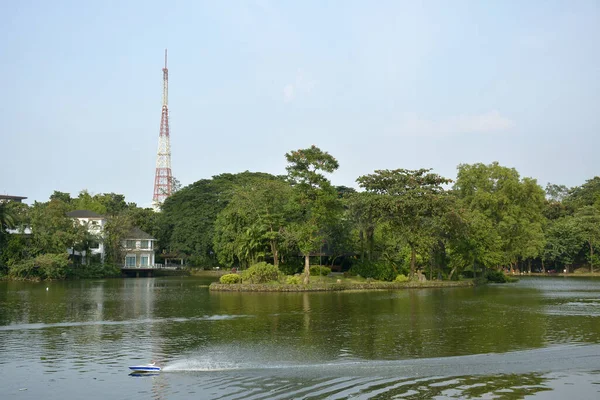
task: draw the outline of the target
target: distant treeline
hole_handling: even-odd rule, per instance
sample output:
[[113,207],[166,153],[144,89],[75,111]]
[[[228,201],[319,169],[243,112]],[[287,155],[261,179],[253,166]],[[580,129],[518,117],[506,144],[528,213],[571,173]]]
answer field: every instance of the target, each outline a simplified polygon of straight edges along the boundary
[[[218,175],[183,187],[166,200],[160,212],[141,208],[115,193],[92,195],[83,190],[76,199],[66,193],[54,192],[48,202],[32,204],[9,203],[0,205],[0,270],[8,274],[12,268],[42,255],[65,253],[66,248],[87,249],[94,241],[103,240],[107,250],[106,263],[117,264],[122,262],[120,239],[134,225],[158,238],[157,256],[184,258],[188,265],[204,267],[246,267],[258,261],[269,261],[288,274],[309,270],[310,264],[319,263],[381,280],[392,280],[399,274],[413,275],[419,270],[428,277],[451,279],[489,269],[506,269],[526,271],[573,270],[582,266],[592,273],[600,261],[596,252],[600,239],[600,177],[594,177],[574,189],[552,183],[543,188],[533,178],[521,178],[516,170],[497,164],[460,164],[454,183],[429,169],[409,170],[379,170],[357,178],[358,189],[332,185],[327,176],[338,168],[338,161],[329,154],[314,146],[287,153],[286,175],[248,172]],[[103,238],[94,238],[64,215],[74,209],[87,209],[106,216],[107,224]],[[32,235],[6,234],[7,227],[30,226]]]

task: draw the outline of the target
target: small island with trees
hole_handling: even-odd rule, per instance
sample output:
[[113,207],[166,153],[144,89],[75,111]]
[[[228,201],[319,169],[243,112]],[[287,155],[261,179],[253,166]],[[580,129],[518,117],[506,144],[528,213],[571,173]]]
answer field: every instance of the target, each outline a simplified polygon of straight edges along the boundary
[[[273,291],[381,289],[472,285],[484,281],[505,282],[516,274],[595,273],[598,257],[595,250],[600,240],[600,178],[596,176],[577,188],[548,184],[545,191],[533,178],[521,178],[516,170],[497,164],[460,164],[455,182],[426,169],[379,170],[357,178],[358,189],[332,185],[327,176],[340,167],[333,156],[315,146],[286,153],[286,176],[256,172],[228,173],[200,180],[180,189],[167,198],[158,212],[129,203],[119,194],[91,194],[83,190],[76,199],[56,190],[47,202],[0,204],[0,275],[6,279],[57,279],[120,276],[124,256],[120,244],[128,230],[136,226],[157,239],[156,259],[178,258],[184,261],[185,266],[232,272],[223,275],[210,290],[250,290]],[[99,238],[66,217],[67,213],[78,209],[90,210],[105,216],[107,223]],[[87,259],[83,262],[70,256],[66,248],[83,250],[101,240],[107,250],[104,260]]]

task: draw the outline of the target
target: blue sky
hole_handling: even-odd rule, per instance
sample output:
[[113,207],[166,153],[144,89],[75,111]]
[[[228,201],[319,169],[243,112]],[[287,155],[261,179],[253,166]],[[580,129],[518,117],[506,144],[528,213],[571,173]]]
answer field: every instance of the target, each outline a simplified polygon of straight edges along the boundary
[[173,174],[185,185],[224,172],[258,171],[285,174],[285,152],[315,144],[339,159],[340,169],[329,177],[334,184],[356,187],[355,178],[378,169],[427,168],[454,179],[458,163],[495,162],[517,169],[521,175],[536,178],[543,187],[548,182],[576,186],[600,173],[600,10],[599,1],[267,1],[59,1],[0,1],[0,6],[3,21],[0,25],[0,154],[0,192],[45,202],[55,189],[76,194],[85,188],[93,193],[116,192],[143,206],[151,205],[160,119],[162,67],[165,47],[169,50],[171,138]]

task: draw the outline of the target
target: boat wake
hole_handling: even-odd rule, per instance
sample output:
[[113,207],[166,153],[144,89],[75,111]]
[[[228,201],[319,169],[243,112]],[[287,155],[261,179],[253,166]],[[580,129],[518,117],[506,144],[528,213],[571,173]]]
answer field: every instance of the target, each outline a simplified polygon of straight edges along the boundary
[[573,370],[595,370],[600,363],[600,345],[586,345],[584,346],[560,346],[504,353],[490,353],[474,355],[434,358],[395,360],[350,360],[305,362],[262,360],[252,357],[254,353],[248,353],[246,357],[240,357],[240,352],[234,352],[232,359],[228,359],[226,353],[220,352],[171,362],[163,367],[163,372],[229,372],[239,374],[263,374],[269,369],[269,375],[284,376],[358,376],[452,376],[494,374],[508,374]]

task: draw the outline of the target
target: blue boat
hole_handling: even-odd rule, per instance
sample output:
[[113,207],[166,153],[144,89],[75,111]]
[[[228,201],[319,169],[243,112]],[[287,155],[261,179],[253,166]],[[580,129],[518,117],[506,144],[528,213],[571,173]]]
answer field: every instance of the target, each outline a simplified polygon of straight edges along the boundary
[[155,365],[155,363],[150,363],[152,364],[134,366],[130,366],[129,369],[133,371],[135,373],[155,373],[161,371],[161,367]]

